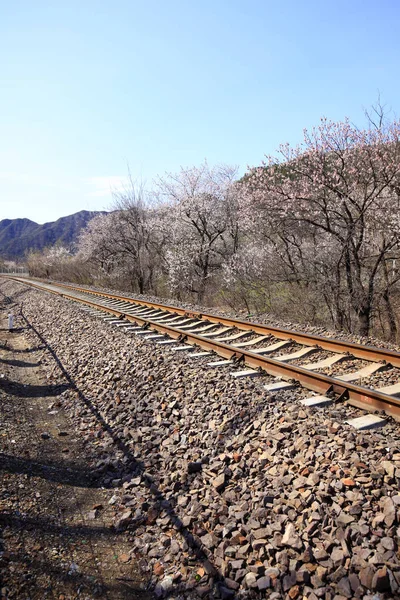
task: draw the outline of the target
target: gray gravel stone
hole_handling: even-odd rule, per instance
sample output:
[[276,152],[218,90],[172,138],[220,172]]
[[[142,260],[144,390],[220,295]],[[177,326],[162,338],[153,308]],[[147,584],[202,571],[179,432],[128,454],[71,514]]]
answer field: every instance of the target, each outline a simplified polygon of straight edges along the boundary
[[[91,317],[66,300],[31,291],[24,295],[24,312],[37,325],[77,387],[63,390],[59,398],[83,441],[96,440],[97,452],[86,457],[99,484],[109,489],[116,525],[132,531],[132,546],[145,556],[156,592],[162,595],[181,585],[176,595],[189,598],[197,586],[201,598],[226,597],[257,597],[280,598],[298,593],[298,598],[353,597],[365,598],[371,593],[388,600],[398,594],[400,563],[397,553],[400,525],[400,427],[390,420],[383,430],[356,432],[344,423],[347,418],[360,415],[358,409],[338,404],[317,412],[298,408],[303,394],[301,388],[275,394],[273,402],[266,400],[262,377],[251,381],[228,378],[224,370],[202,368],[200,363]],[[48,385],[66,382],[49,352],[44,351],[43,363],[48,369]],[[164,574],[153,574],[156,563],[163,563]],[[225,584],[224,579],[235,582],[236,590]],[[35,333],[27,332],[37,344]]]

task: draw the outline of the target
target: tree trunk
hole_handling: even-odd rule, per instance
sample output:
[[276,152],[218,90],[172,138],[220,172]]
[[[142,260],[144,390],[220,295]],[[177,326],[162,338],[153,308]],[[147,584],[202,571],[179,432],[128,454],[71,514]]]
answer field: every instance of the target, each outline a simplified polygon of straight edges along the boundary
[[385,310],[389,324],[390,340],[394,342],[397,338],[397,326],[395,314],[393,307],[391,303],[388,289],[386,289],[383,294],[383,298],[385,306]]
[[389,330],[390,340],[395,341],[397,338],[397,329],[396,316],[391,302],[389,288],[390,288],[389,273],[387,261],[383,261],[383,271],[384,275],[385,287],[383,295],[385,310],[387,317],[389,325]]
[[371,311],[371,306],[366,306],[356,311],[358,319],[359,327],[359,334],[365,337],[368,337],[370,329]]
[[197,294],[197,301],[200,306],[203,302],[205,293],[205,282],[206,281],[202,280],[199,285],[199,288]]
[[138,278],[138,282],[139,292],[140,294],[144,294],[144,280],[143,276],[139,276]]

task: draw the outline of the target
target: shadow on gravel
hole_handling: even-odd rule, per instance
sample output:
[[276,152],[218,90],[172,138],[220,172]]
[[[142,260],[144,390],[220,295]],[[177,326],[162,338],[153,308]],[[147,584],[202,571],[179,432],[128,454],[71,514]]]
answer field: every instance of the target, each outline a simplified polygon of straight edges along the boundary
[[67,485],[86,488],[104,487],[98,476],[92,471],[76,468],[76,464],[66,463],[62,464],[49,462],[45,463],[19,457],[0,452],[0,471],[5,471],[15,474],[23,474],[32,477],[39,477],[46,480]]
[[14,513],[1,512],[0,515],[0,527],[12,527],[16,529],[21,529],[25,531],[36,531],[40,530],[45,535],[51,535],[55,534],[65,536],[69,538],[76,536],[87,538],[94,538],[102,535],[109,536],[116,534],[110,528],[101,526],[93,527],[79,525],[73,526],[54,523],[49,519],[45,519],[38,516],[32,517],[17,515]]
[[[224,577],[208,556],[199,539],[188,529],[184,526],[182,521],[175,511],[171,501],[167,499],[153,481],[152,477],[146,474],[143,462],[137,460],[128,446],[105,420],[96,406],[84,394],[75,382],[52,347],[45,338],[21,311],[21,316],[29,327],[46,347],[57,364],[68,383],[66,387],[75,392],[79,398],[95,417],[102,429],[110,435],[116,447],[123,453],[126,460],[124,467],[131,475],[142,475],[141,484],[147,487],[154,498],[154,506],[149,508],[156,508],[158,512],[165,511],[169,518],[171,525],[187,544],[192,555],[196,557],[203,565],[206,573],[214,578],[218,586],[222,586],[227,593],[226,597],[232,598],[233,594],[224,585]],[[190,590],[192,587],[176,585],[175,591]],[[134,523],[134,528],[143,523],[142,518],[140,523]],[[168,593],[169,596],[175,590],[171,589]]]
[[[109,600],[114,597],[125,600],[150,599],[150,595],[136,585],[133,580],[120,578],[118,583],[114,585],[106,584],[102,581],[101,577],[96,581],[94,577],[84,572],[71,571],[72,564],[68,560],[58,564],[44,556],[42,560],[38,557],[39,552],[35,552],[35,557],[26,553],[12,553],[8,564],[13,566],[22,572],[28,570],[35,573],[45,573],[51,576],[61,585],[64,593],[68,591],[68,598],[105,598]],[[24,598],[39,598],[38,593],[44,593],[40,598],[55,598],[54,591],[51,586],[45,588],[33,579],[29,577],[24,588]],[[34,592],[32,597],[28,591]],[[2,565],[0,560],[0,575]]]
[[[16,292],[11,296],[7,294],[6,294],[0,289],[0,294],[3,296],[2,301],[5,305],[9,305],[16,301],[16,300],[21,298],[23,296],[28,293],[29,289],[30,288],[21,288],[20,290]],[[5,282],[3,281],[0,286],[0,288],[4,285]]]
[[21,384],[5,378],[1,378],[0,381],[0,390],[10,395],[28,398],[40,397],[57,396],[70,387],[68,384],[46,385],[37,385]]
[[[19,353],[23,354],[27,354],[39,351],[40,350],[44,350],[46,346],[42,345],[41,345],[30,348],[22,349],[16,349],[12,348],[12,351],[14,354]],[[6,343],[4,344],[0,343],[0,350],[10,351],[10,346]]]
[[40,366],[41,362],[32,363],[24,361],[12,359],[4,359],[0,358],[0,364],[4,364],[17,367],[29,368],[34,367]]

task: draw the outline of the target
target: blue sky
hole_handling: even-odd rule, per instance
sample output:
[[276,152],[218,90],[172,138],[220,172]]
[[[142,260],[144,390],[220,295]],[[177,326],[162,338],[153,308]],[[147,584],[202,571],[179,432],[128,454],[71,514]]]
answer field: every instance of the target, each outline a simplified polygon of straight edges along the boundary
[[364,108],[375,102],[379,91],[383,100],[398,116],[400,96],[400,39],[399,32],[400,3],[396,0],[287,1],[235,0],[146,0],[51,0],[0,0],[0,218],[28,217],[40,223],[83,210],[108,209],[111,203],[110,188],[117,189],[128,173],[128,163],[133,177],[150,185],[154,176],[203,162],[236,164],[243,173],[248,165],[260,164],[265,154],[273,153],[281,142],[300,142],[303,128],[316,125],[322,115],[338,121],[346,116],[362,126]]

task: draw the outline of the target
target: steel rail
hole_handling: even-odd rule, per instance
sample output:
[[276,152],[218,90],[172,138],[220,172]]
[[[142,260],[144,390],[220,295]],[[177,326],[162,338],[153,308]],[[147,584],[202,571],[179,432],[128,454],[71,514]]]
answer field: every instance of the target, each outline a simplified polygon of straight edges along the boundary
[[331,338],[299,332],[248,321],[220,316],[174,307],[170,305],[145,301],[108,293],[95,291],[72,285],[54,283],[54,285],[86,293],[90,295],[124,301],[135,304],[157,308],[181,315],[186,315],[212,323],[221,324],[255,332],[261,334],[270,334],[279,339],[291,340],[301,345],[312,346],[317,346],[321,349],[337,353],[350,354],[357,358],[373,362],[385,362],[400,368],[400,353],[385,349],[348,342]]
[[[17,278],[22,283],[37,288],[111,314],[122,320],[136,323],[167,335],[172,338],[192,345],[196,345],[206,350],[210,350],[223,357],[232,360],[237,364],[243,363],[250,367],[287,380],[297,380],[303,387],[322,394],[338,394],[340,400],[345,400],[350,404],[368,410],[382,410],[387,414],[393,416],[396,420],[400,420],[400,399],[382,392],[347,382],[293,365],[281,362],[277,359],[269,358],[252,351],[235,348],[228,344],[205,338],[195,333],[185,333],[178,329],[168,325],[159,323],[138,315],[131,315],[115,308],[76,296],[70,293],[51,288],[45,284],[39,284]],[[94,295],[103,296],[97,291]],[[53,286],[62,287],[57,284],[49,284]]]

